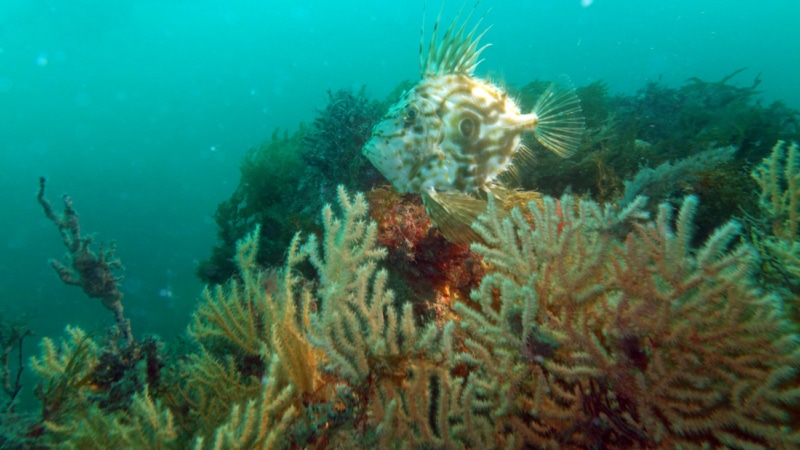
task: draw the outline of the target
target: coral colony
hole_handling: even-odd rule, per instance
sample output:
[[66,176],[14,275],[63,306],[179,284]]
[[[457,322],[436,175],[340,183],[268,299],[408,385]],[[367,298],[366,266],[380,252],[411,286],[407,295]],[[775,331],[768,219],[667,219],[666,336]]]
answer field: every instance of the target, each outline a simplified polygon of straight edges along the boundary
[[[109,336],[94,336],[70,325],[62,338],[43,337],[38,355],[23,357],[22,340],[30,334],[24,325],[0,318],[3,448],[148,449],[449,448],[488,449],[559,448],[582,449],[679,448],[800,449],[800,148],[800,113],[779,102],[764,107],[755,97],[758,79],[747,89],[728,84],[738,72],[716,83],[694,79],[678,89],[650,83],[633,96],[610,96],[602,82],[576,89],[587,128],[571,159],[556,158],[526,139],[537,160],[509,175],[507,193],[482,197],[486,207],[472,225],[473,243],[449,242],[429,216],[418,195],[396,193],[360,153],[373,127],[408,86],[407,82],[381,103],[348,91],[330,92],[328,105],[311,124],[292,134],[278,132],[245,155],[239,187],[215,212],[220,238],[197,273],[207,284],[181,343],[167,344],[145,336],[136,339],[123,312],[114,245],[92,251],[69,196],[59,216],[45,198],[43,179],[37,200],[60,233],[69,253],[67,262],[51,262],[64,283],[78,286],[114,313],[115,323]],[[527,112],[550,83],[536,81],[508,91]],[[42,408],[28,413],[15,407],[20,389],[34,389]],[[39,380],[37,387],[21,385],[22,369],[31,368]]]
[[[22,448],[654,448],[796,448],[800,443],[800,393],[797,297],[799,275],[800,178],[798,145],[780,141],[751,173],[755,211],[723,224],[694,246],[700,197],[712,195],[714,188],[651,207],[641,194],[625,202],[599,202],[587,196],[517,195],[511,215],[498,213],[495,199],[473,227],[481,240],[468,247],[447,242],[439,235],[418,200],[380,186],[363,196],[338,187],[335,205],[323,207],[320,234],[296,233],[288,245],[283,265],[268,267],[259,262],[259,250],[269,235],[258,223],[235,247],[236,277],[206,289],[186,333],[194,345],[177,361],[165,361],[165,346],[149,338],[137,343],[119,319],[114,333],[103,339],[69,326],[60,342],[46,337],[29,365],[41,380],[36,392],[43,404],[40,414],[22,414],[7,406],[4,445]],[[114,306],[117,261],[107,252],[91,253],[69,198],[60,218],[45,201],[42,182],[39,198],[47,216],[57,225],[70,252],[70,266],[53,264],[61,278]],[[686,179],[698,179],[708,168],[698,162],[655,169],[648,177],[676,177],[674,170],[687,170]],[[6,393],[16,393],[11,363],[4,358]],[[2,338],[11,345],[26,335],[21,327]]]

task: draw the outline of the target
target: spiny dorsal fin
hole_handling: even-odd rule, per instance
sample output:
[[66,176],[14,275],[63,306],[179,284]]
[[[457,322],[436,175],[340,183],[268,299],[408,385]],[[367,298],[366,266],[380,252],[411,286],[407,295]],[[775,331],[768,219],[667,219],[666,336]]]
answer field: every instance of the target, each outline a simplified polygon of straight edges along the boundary
[[427,52],[424,52],[424,18],[420,46],[420,73],[422,78],[433,76],[449,74],[460,74],[471,75],[482,60],[478,60],[480,55],[490,44],[478,47],[480,40],[489,28],[488,27],[476,35],[478,28],[483,20],[483,16],[470,31],[466,33],[466,26],[481,0],[478,0],[464,21],[458,26],[464,6],[439,41],[437,39],[443,4],[433,28],[433,34]]

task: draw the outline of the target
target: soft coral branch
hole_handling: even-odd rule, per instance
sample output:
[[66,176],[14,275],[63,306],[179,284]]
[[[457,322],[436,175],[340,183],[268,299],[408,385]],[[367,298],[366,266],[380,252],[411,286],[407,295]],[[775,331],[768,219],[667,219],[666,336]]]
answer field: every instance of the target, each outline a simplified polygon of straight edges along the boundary
[[50,203],[44,196],[46,180],[41,176],[37,199],[47,217],[57,226],[63,242],[68,251],[68,265],[54,259],[49,260],[51,265],[65,284],[81,287],[89,297],[100,299],[103,305],[113,313],[122,338],[129,344],[133,342],[133,338],[130,323],[124,316],[124,309],[121,302],[123,294],[119,289],[119,283],[123,277],[114,275],[115,271],[124,269],[120,260],[114,256],[115,246],[113,242],[106,246],[102,243],[97,254],[91,250],[92,236],[83,237],[81,233],[79,217],[73,206],[72,198],[68,195],[63,195],[64,209],[60,217],[54,211]]

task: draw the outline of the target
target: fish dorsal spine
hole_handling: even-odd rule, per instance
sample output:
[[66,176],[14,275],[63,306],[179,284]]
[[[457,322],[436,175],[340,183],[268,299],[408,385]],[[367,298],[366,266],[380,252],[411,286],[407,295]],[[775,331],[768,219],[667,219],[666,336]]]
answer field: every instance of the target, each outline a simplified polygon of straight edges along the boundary
[[433,35],[426,51],[425,46],[424,19],[420,42],[420,72],[421,78],[451,74],[462,74],[471,76],[478,65],[483,61],[478,59],[482,53],[490,44],[480,46],[480,41],[490,27],[486,28],[478,33],[479,28],[489,10],[481,18],[472,29],[467,32],[467,24],[481,1],[477,1],[463,22],[459,20],[463,12],[464,6],[459,12],[441,38],[438,40],[438,32],[443,8],[443,4],[433,28]]

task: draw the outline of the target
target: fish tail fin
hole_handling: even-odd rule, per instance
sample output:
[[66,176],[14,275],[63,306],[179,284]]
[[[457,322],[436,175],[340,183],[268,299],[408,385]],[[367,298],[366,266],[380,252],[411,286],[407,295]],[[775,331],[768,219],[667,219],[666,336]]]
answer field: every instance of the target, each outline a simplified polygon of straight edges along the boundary
[[568,157],[575,153],[580,145],[585,128],[585,123],[579,99],[567,76],[562,76],[559,80],[551,84],[539,98],[531,115],[535,116],[527,123],[533,128],[536,139],[545,147],[562,157]]
[[470,225],[477,220],[479,215],[485,213],[487,206],[487,202],[456,191],[444,191],[440,192],[422,192],[422,200],[427,212],[444,237],[450,242],[460,244],[468,244],[483,241]]

